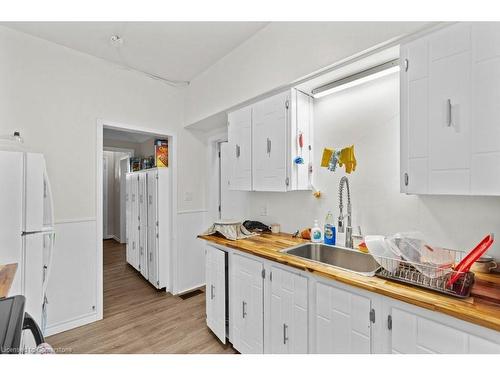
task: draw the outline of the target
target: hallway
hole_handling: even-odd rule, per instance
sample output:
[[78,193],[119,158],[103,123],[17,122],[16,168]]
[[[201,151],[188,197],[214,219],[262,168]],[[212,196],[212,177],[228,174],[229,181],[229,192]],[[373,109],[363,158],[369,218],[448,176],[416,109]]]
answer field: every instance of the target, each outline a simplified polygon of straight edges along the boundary
[[185,299],[157,290],[145,280],[125,260],[125,246],[113,240],[105,240],[103,244],[104,264],[104,319],[72,330],[48,337],[47,341],[54,347],[68,353],[210,353],[235,353],[230,345],[224,346],[208,329],[205,322],[205,292]]

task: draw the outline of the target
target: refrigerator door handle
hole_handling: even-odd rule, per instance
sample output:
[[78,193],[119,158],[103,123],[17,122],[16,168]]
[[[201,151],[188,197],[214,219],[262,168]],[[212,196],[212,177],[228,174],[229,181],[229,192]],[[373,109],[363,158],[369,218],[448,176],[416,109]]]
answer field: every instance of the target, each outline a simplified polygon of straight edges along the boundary
[[54,213],[54,208],[52,191],[50,181],[45,167],[43,172],[44,188],[44,199],[46,199],[48,204],[43,206],[46,211],[44,213],[44,219],[47,218],[48,220],[47,226],[53,229],[55,224]]

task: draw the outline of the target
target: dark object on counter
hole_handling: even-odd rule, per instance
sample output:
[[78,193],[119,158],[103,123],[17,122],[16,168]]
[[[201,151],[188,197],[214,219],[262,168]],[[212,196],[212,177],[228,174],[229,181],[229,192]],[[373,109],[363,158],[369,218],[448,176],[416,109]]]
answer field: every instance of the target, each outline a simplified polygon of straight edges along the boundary
[[0,299],[0,354],[19,354],[20,352],[21,335],[23,330],[30,330],[33,335],[37,346],[45,342],[44,338],[40,329],[34,320],[29,314],[25,312],[25,306],[26,300],[24,296],[16,296]]
[[258,221],[255,221],[245,220],[242,225],[248,230],[252,232],[270,232],[271,230],[270,226],[268,226]]

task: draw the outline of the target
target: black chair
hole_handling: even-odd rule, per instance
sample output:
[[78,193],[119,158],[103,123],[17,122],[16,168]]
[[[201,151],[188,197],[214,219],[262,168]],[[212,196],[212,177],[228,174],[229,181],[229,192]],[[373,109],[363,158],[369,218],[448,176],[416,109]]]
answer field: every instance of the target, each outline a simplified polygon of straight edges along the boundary
[[41,330],[31,315],[25,312],[25,306],[26,300],[24,296],[19,295],[0,299],[0,354],[19,354],[21,341],[22,331],[27,330],[31,331],[37,346],[45,342],[43,335]]

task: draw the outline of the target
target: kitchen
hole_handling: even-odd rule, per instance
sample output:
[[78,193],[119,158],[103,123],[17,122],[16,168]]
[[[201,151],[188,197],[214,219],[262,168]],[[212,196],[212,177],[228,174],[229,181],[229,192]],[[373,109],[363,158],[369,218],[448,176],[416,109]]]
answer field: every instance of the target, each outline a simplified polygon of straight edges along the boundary
[[[44,318],[39,324],[44,339],[56,353],[156,353],[353,354],[426,353],[473,354],[500,353],[499,246],[493,239],[500,224],[499,206],[497,101],[499,22],[230,22],[226,23],[112,22],[3,22],[0,28],[4,63],[0,67],[6,86],[1,132],[7,145],[16,130],[29,154],[43,155],[52,192],[55,240],[47,285],[42,283]],[[157,217],[126,214],[126,235],[107,235],[103,154],[114,151],[108,137],[113,131],[141,139],[168,140],[168,161],[162,169],[152,162],[132,174],[139,179],[154,171],[169,173],[162,188],[144,181],[144,189],[158,193]],[[483,239],[483,262],[458,271],[460,260]],[[0,264],[19,263],[13,278],[11,268],[4,268],[11,278],[28,279],[25,255],[16,261],[2,257]],[[418,260],[402,253],[403,244],[416,245]],[[3,296],[22,295],[31,303],[23,283]],[[404,280],[393,271],[407,265],[412,273]],[[131,236],[146,239],[139,256]],[[152,232],[133,232],[145,221]],[[452,259],[442,264],[434,260],[439,254]],[[134,188],[127,186],[124,200],[130,199]],[[29,112],[15,97],[31,104]],[[149,252],[156,235],[160,244]],[[251,233],[257,227],[265,228],[265,233]],[[431,268],[439,277],[425,274]]]

